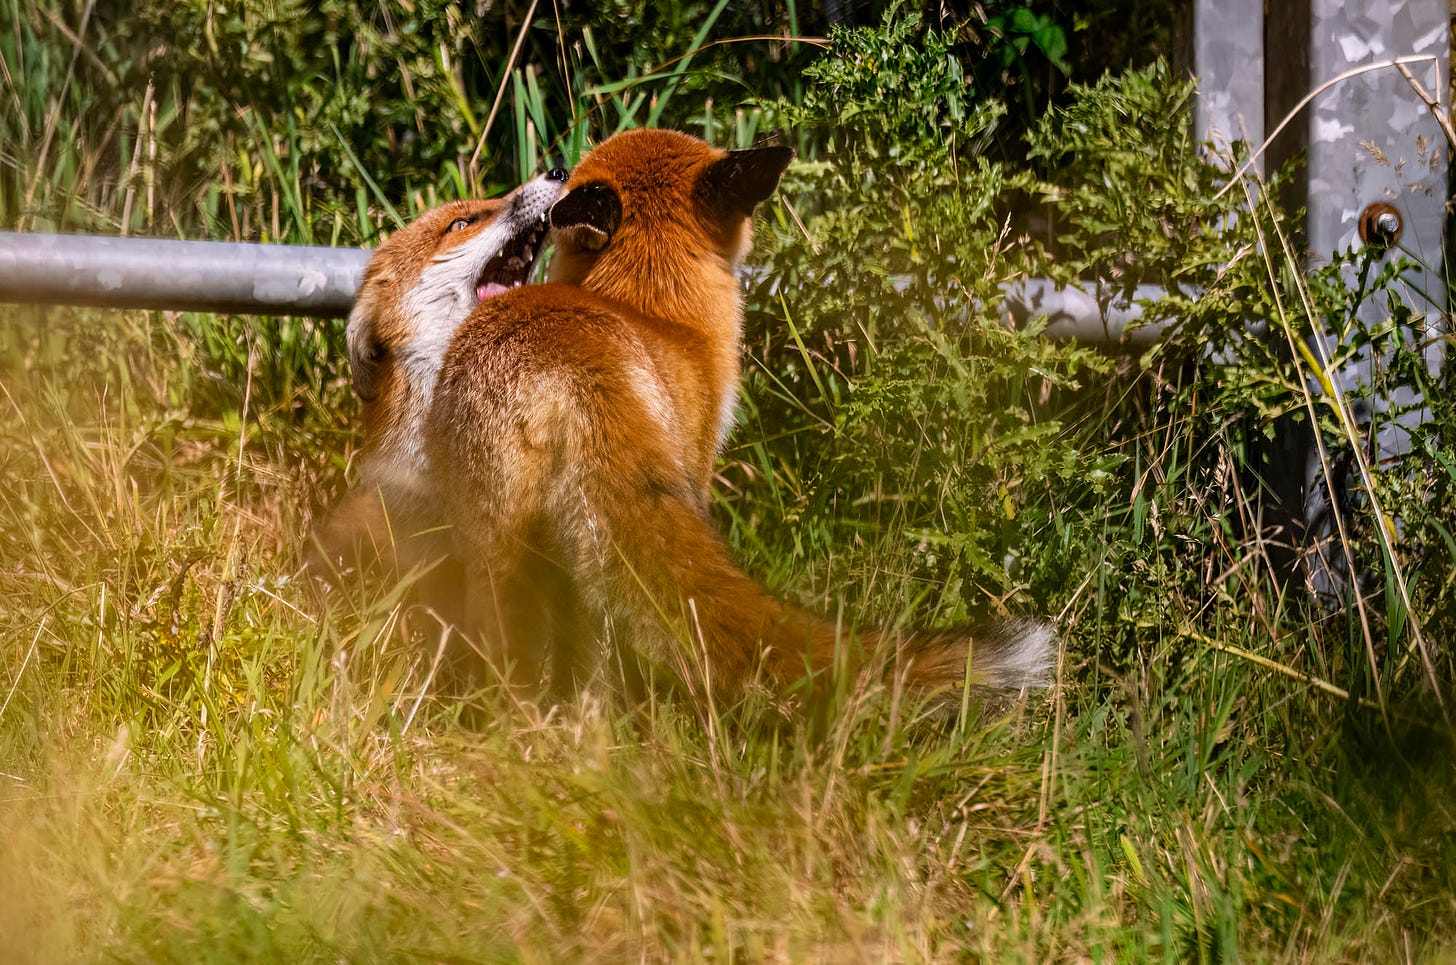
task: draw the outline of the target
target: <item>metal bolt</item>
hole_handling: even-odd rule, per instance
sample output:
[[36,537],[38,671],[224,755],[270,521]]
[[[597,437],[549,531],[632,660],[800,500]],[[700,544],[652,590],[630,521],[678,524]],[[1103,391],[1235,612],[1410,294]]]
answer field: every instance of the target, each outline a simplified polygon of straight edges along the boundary
[[1385,202],[1376,202],[1366,207],[1360,216],[1358,224],[1359,235],[1366,245],[1383,249],[1392,247],[1398,240],[1402,232],[1403,222],[1398,209]]

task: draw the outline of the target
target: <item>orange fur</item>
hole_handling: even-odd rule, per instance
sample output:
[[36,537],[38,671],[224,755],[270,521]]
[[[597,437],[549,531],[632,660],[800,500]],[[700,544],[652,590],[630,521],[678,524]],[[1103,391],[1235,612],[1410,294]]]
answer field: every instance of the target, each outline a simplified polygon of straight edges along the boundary
[[[436,564],[452,547],[424,459],[421,429],[441,357],[456,327],[478,303],[477,281],[496,257],[523,252],[522,264],[491,273],[524,282],[539,250],[549,204],[560,194],[564,171],[534,180],[503,199],[453,201],[428,212],[384,241],[368,263],[349,323],[348,338],[351,368],[356,388],[364,401],[362,415],[364,441],[359,460],[358,484],[314,531],[315,563],[328,562],[326,569],[358,567],[394,577]],[[460,596],[464,589],[446,583],[439,593]]]
[[[617,135],[592,151],[575,172],[550,217],[559,249],[547,284],[510,292],[482,303],[458,329],[444,356],[422,432],[435,492],[466,574],[473,630],[528,682],[539,678],[549,655],[562,675],[591,663],[579,650],[605,640],[681,667],[684,655],[698,656],[714,689],[731,694],[761,673],[775,687],[828,668],[843,649],[834,624],[781,603],[738,569],[707,517],[713,462],[729,425],[739,376],[743,306],[733,266],[747,249],[752,206],[770,195],[790,154],[781,149],[729,153],[683,134],[648,130]],[[1038,623],[1006,620],[979,633],[917,634],[897,643],[909,682],[930,691],[963,681],[968,660],[976,682],[1017,688],[1037,682],[1050,660],[1051,633]],[[865,633],[866,651],[875,651],[881,635]]]

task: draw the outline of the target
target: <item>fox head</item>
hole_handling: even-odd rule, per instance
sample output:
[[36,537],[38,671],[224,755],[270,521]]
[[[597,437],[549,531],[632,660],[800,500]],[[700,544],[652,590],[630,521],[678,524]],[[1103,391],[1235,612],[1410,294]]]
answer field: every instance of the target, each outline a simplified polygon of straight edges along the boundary
[[442,357],[456,329],[480,302],[526,282],[535,268],[546,233],[548,208],[559,197],[568,174],[558,169],[529,182],[502,199],[454,201],[431,210],[391,236],[370,258],[349,321],[347,335],[350,365],[356,393],[363,399],[366,448],[376,456],[398,459],[404,468],[419,460],[418,420],[426,412]]
[[550,281],[577,284],[652,313],[672,316],[693,315],[690,293],[719,288],[725,276],[732,285],[732,269],[747,251],[751,240],[750,217],[755,206],[771,196],[795,151],[788,147],[771,147],[734,151],[719,150],[688,134],[644,128],[615,135],[590,152],[572,174],[565,194],[553,206],[549,217],[557,250],[550,269]]

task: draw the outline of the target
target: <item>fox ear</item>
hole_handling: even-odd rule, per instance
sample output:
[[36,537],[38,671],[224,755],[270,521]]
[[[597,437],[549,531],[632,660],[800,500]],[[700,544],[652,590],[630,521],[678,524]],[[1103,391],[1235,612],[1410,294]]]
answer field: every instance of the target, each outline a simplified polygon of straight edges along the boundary
[[347,329],[348,356],[355,391],[364,402],[373,402],[379,396],[381,370],[386,351],[384,346],[375,338],[372,324],[362,305],[356,305]]
[[726,156],[710,164],[698,183],[698,191],[714,208],[726,214],[749,215],[757,204],[769,198],[776,189],[784,171],[796,154],[793,148],[781,146],[730,151]]
[[571,190],[551,207],[549,218],[552,229],[565,236],[572,237],[584,248],[594,251],[604,248],[621,224],[622,206],[617,192],[606,184],[592,183]]

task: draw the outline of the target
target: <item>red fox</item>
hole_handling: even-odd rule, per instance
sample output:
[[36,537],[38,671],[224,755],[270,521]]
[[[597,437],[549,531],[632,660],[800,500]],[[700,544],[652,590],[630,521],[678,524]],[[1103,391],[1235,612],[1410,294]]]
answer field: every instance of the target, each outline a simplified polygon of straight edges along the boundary
[[[316,547],[334,566],[356,566],[394,577],[444,558],[451,549],[432,475],[427,472],[422,431],[440,364],[454,331],[479,303],[498,296],[530,280],[547,234],[547,211],[562,192],[568,174],[559,168],[522,186],[503,199],[453,201],[430,211],[391,236],[369,259],[347,329],[348,352],[355,389],[363,403],[364,439],[358,485],[314,532]],[[429,602],[444,604],[464,591],[438,572],[435,581],[446,580]]]
[[[588,153],[548,215],[557,250],[544,285],[513,288],[474,306],[456,328],[455,301],[441,303],[445,321],[429,323],[431,333],[455,330],[443,352],[435,340],[389,374],[380,369],[368,338],[351,339],[351,355],[365,400],[384,392],[387,377],[411,385],[410,420],[369,428],[381,437],[372,479],[412,492],[425,477],[465,572],[471,629],[524,684],[541,678],[549,654],[554,678],[587,665],[582,649],[605,641],[674,667],[693,655],[714,692],[731,695],[756,678],[778,689],[830,668],[838,650],[857,671],[900,672],[913,687],[931,691],[967,682],[1006,689],[1038,684],[1052,662],[1053,633],[1039,621],[1007,620],[968,632],[913,634],[889,641],[881,631],[859,631],[860,650],[843,646],[834,623],[784,604],[739,570],[708,518],[709,489],[716,455],[731,426],[739,377],[743,302],[734,267],[751,243],[750,215],[775,189],[794,152],[782,146],[726,152],[680,132],[638,130],[614,136]],[[424,284],[408,272],[438,262],[423,251],[372,274],[351,329],[387,344],[393,324],[373,315]],[[896,661],[877,668],[862,661],[885,653],[880,641],[896,644]],[[421,422],[425,464],[411,444]]]

